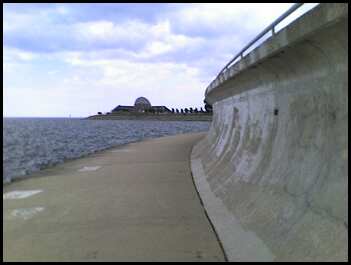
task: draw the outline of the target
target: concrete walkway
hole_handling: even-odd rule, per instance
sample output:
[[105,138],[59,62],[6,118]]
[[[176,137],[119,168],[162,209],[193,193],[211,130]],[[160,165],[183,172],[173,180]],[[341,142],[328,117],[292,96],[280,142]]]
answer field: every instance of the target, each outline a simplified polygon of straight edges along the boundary
[[191,147],[205,134],[186,134],[149,140],[112,149],[80,159],[73,160],[33,175],[35,177],[4,186],[3,205],[3,245],[4,261],[224,261],[223,253],[202,207],[191,177],[189,162]]

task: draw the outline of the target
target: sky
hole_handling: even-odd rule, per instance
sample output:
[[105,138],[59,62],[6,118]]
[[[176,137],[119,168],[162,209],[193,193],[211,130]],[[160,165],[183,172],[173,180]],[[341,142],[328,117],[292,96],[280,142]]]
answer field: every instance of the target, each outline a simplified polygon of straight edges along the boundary
[[[247,3],[215,4],[83,4],[62,3],[58,4],[21,4],[5,3],[3,9],[3,117],[84,117],[95,114],[100,111],[104,113],[110,111],[118,105],[133,105],[136,98],[142,96],[148,98],[152,105],[164,105],[170,108],[203,107],[204,93],[207,86],[230,59],[266,27],[293,5],[288,3],[260,4]],[[305,4],[279,25],[278,29],[283,27],[317,4]]]

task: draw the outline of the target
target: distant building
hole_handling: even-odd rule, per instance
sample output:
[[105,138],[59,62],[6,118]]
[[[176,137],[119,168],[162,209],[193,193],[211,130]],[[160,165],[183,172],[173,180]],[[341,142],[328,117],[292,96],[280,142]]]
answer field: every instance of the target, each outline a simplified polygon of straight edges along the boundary
[[153,107],[152,106],[150,102],[147,98],[143,97],[140,97],[136,99],[134,105],[134,110],[138,112],[144,112],[149,110]]
[[140,97],[135,100],[134,106],[127,106],[119,105],[111,111],[113,112],[111,113],[116,113],[135,112],[143,113],[147,112],[156,113],[156,112],[161,113],[171,113],[171,110],[169,109],[165,106],[152,106],[150,102],[147,98],[143,97]]

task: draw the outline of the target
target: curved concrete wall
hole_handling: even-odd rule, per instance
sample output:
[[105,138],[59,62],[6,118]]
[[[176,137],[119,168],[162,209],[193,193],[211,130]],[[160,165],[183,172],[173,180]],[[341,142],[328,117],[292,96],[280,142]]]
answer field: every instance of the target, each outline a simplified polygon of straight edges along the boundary
[[206,137],[193,148],[191,164],[195,182],[208,214],[216,230],[230,261],[324,261],[347,260],[348,240],[348,45],[348,4],[320,4],[258,47],[230,69],[229,73],[206,90],[206,100],[213,104],[214,115],[210,130]]

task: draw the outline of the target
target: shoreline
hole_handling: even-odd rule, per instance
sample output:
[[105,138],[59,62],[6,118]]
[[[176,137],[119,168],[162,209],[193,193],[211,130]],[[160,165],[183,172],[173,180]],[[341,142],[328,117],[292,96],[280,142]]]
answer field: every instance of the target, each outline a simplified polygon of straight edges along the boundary
[[[189,133],[179,133],[181,134],[167,135],[155,137],[152,137],[135,140],[128,142],[120,144],[113,145],[106,148],[76,157],[70,158],[64,158],[62,162],[59,162],[52,164],[43,165],[40,169],[32,171],[27,174],[15,176],[8,180],[3,179],[3,187],[4,187],[13,183],[26,180],[26,179],[42,177],[41,175],[45,174],[45,170],[46,171],[69,162],[89,157],[94,155],[98,155],[102,153],[111,149],[115,149],[122,148],[126,145],[134,143],[137,143],[154,139],[166,137],[170,137],[180,135],[187,134]],[[203,132],[198,132],[201,133]]]
[[101,115],[96,115],[90,116],[83,119],[90,120],[127,120],[158,121],[202,121],[211,122],[212,120],[212,115],[202,114],[152,114],[154,115],[146,114],[111,114],[107,115],[103,114]]
[[5,185],[9,185],[16,182],[23,181],[27,179],[43,177],[41,172],[48,170],[66,163],[69,162],[85,158],[102,153],[111,149],[122,147],[131,143],[135,143],[143,141],[144,139],[140,140],[139,140],[121,144],[119,144],[100,150],[98,150],[94,152],[77,157],[64,159],[62,162],[58,162],[54,164],[46,165],[48,166],[44,165],[41,169],[31,172],[28,174],[16,176],[7,182],[3,182],[3,188]]

